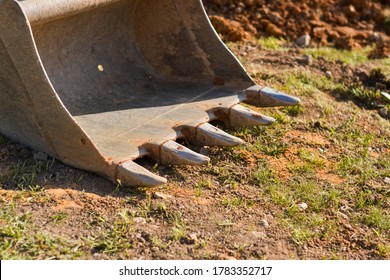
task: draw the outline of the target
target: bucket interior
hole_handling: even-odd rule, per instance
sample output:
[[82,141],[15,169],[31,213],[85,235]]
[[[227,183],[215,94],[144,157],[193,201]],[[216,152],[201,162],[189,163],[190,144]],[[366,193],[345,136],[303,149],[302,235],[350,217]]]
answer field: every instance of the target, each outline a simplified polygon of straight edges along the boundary
[[[224,48],[211,27],[204,29],[208,22],[200,1],[146,0],[124,0],[114,2],[94,9],[41,23],[32,24],[32,29],[39,54],[49,78],[64,105],[73,117],[92,139],[98,148],[105,150],[110,154],[119,155],[122,150],[112,153],[112,139],[121,138],[138,140],[125,147],[134,146],[134,152],[141,142],[160,138],[168,133],[163,129],[170,129],[177,124],[203,119],[207,120],[207,110],[216,104],[209,101],[220,98],[235,100],[237,92],[253,84],[239,68],[239,64],[231,54]],[[156,133],[150,130],[162,130]],[[216,80],[224,83],[215,84]]]

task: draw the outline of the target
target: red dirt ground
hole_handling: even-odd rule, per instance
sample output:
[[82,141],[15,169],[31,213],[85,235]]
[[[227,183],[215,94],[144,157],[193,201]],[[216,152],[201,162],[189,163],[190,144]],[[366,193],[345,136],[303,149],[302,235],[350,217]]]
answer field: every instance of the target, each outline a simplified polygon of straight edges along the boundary
[[345,49],[360,48],[365,45],[376,44],[378,49],[371,54],[373,58],[390,56],[390,42],[389,38],[390,30],[390,1],[386,0],[376,2],[365,0],[319,0],[277,1],[255,0],[236,1],[232,0],[203,0],[214,26],[223,39],[227,41],[246,41],[265,36],[270,36],[286,38],[294,42],[302,35],[310,35],[313,45],[323,45],[334,44],[335,47]]

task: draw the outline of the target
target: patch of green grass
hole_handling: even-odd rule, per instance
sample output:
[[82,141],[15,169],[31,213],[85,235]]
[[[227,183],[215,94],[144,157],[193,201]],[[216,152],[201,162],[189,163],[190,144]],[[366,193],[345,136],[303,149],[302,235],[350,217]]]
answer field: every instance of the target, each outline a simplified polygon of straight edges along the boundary
[[159,202],[158,204],[157,202],[156,210],[159,214],[163,215],[167,215],[168,211],[168,209],[165,203],[161,202]]
[[306,162],[312,165],[317,168],[321,168],[325,167],[325,160],[317,156],[313,153],[303,148],[302,148],[298,150],[298,154],[301,159]]
[[88,240],[89,244],[93,251],[97,251],[103,253],[112,255],[121,252],[125,251],[132,247],[131,242],[129,242],[129,235],[134,231],[133,224],[132,214],[128,212],[123,212],[118,215],[121,217],[114,222],[104,223],[104,228],[96,233]]
[[[328,215],[329,211],[338,211],[341,199],[345,199],[345,195],[333,185],[321,183],[314,179],[302,175],[294,177],[287,182],[276,182],[264,186],[261,191],[265,193],[265,197],[270,197],[270,202],[279,208],[285,209],[283,212],[278,214],[278,218],[284,226],[286,226],[290,231],[293,241],[298,244],[302,244],[315,237],[323,239],[329,238],[335,234],[337,226],[337,221],[333,220],[329,220]],[[305,202],[309,207],[304,210],[298,207],[298,203]]]
[[349,88],[346,90],[346,94],[349,94],[354,97],[361,102],[372,108],[373,108],[377,107],[378,101],[379,103],[381,99],[381,95],[379,91],[370,89],[361,86],[359,87],[355,87]]
[[[235,186],[239,185],[239,182],[241,182],[249,175],[245,173],[238,169],[236,164],[229,163],[224,166],[211,166],[208,170],[207,168],[206,173],[211,174],[209,175],[215,176],[216,181],[220,183],[221,184],[228,184],[234,187]],[[227,153],[229,152],[228,150]]]
[[285,207],[290,206],[293,202],[293,198],[292,194],[284,189],[283,185],[276,183],[268,185],[263,188],[264,193],[265,191],[266,197],[269,197],[271,202],[279,207]]
[[15,186],[21,189],[25,189],[38,184],[38,176],[45,172],[49,171],[54,164],[54,160],[43,161],[32,159],[27,160],[14,162],[0,175],[0,182],[7,186],[15,187]]
[[264,154],[271,156],[277,157],[285,153],[286,150],[288,146],[288,144],[284,142],[278,141],[276,141],[272,143],[269,143],[266,145],[261,149]]
[[267,185],[271,183],[278,183],[279,181],[277,177],[274,173],[269,167],[266,161],[263,160],[258,162],[258,165],[256,170],[252,173],[251,178],[251,182],[256,185],[258,186]]
[[153,211],[152,206],[152,202],[151,195],[149,194],[147,194],[147,200],[138,205],[138,211],[141,217],[148,218],[152,211]]
[[247,147],[249,151],[259,152],[259,151],[267,155],[277,157],[285,153],[285,152],[288,147],[288,143],[284,142],[282,138],[287,131],[288,128],[279,129],[277,125],[274,128],[268,127],[268,129],[261,127],[257,127],[254,135],[258,135],[253,144],[249,147]]
[[270,193],[272,201],[276,204],[280,206],[284,207],[288,206],[289,208],[293,206],[295,207],[295,204],[299,202],[304,202],[310,205],[310,210],[318,212],[326,206],[328,206],[327,192],[322,191],[322,188],[315,181],[311,181],[305,178],[300,177],[292,180],[288,183],[282,183],[282,182],[274,184],[266,188],[265,190]]
[[27,213],[19,215],[16,213],[14,204],[8,203],[1,203],[0,212],[0,234],[3,242],[0,243],[0,253],[4,253],[8,249],[14,247],[23,237],[28,228],[31,223],[31,219],[32,217],[30,213]]
[[386,154],[384,154],[379,157],[376,162],[375,165],[378,169],[379,175],[384,178],[385,177],[390,177],[390,154],[388,153]]
[[261,48],[269,50],[281,50],[285,49],[281,46],[287,42],[283,39],[276,38],[271,36],[272,37],[263,37],[258,40],[258,44],[262,47]]
[[369,208],[368,213],[364,214],[362,218],[362,222],[368,226],[371,227],[375,228],[379,230],[388,231],[390,230],[390,216],[377,207],[373,206]]
[[43,187],[36,185],[34,186],[29,186],[19,191],[15,197],[15,200],[24,200],[37,205],[45,206],[46,204],[51,202],[52,200],[49,195],[45,192]]
[[332,92],[338,90],[344,89],[344,86],[341,84],[335,83],[323,75],[319,74],[306,70],[297,70],[293,70],[287,71],[279,75],[278,78],[279,81],[282,85],[280,89],[283,91],[296,95],[310,97],[322,93],[322,91]]
[[353,152],[359,152],[359,156],[363,156],[367,150],[367,148],[373,145],[374,143],[379,144],[386,144],[386,139],[380,135],[376,135],[375,133],[368,133],[364,131],[358,126],[356,124],[358,117],[358,112],[360,111],[356,111],[348,117],[345,121],[339,124],[333,129],[329,129],[329,133],[328,137],[335,141],[339,145],[353,148]]
[[157,236],[152,236],[151,240],[153,245],[154,246],[164,250],[168,249],[171,246],[172,242],[173,241],[164,242]]
[[197,195],[198,197],[202,195],[204,190],[206,189],[210,189],[212,185],[212,183],[208,180],[204,179],[198,182],[194,185],[196,197]]
[[49,234],[41,231],[36,232],[34,228],[34,222],[33,215],[29,212],[21,214],[17,212],[14,203],[2,202],[0,205],[0,236],[1,240],[0,245],[0,259],[73,259],[81,257],[86,253],[79,249],[84,245],[81,241],[72,241],[65,238]]
[[186,236],[186,232],[185,228],[181,227],[173,227],[171,233],[171,239],[174,241],[179,241]]
[[225,207],[229,209],[235,209],[245,204],[243,199],[241,197],[237,197],[237,196],[235,197],[226,197],[222,199],[221,204]]
[[207,247],[207,241],[206,241],[202,239],[201,239],[197,241],[194,247],[196,249],[203,249]]
[[302,50],[306,54],[311,55],[315,58],[322,57],[327,60],[334,61],[339,60],[343,62],[351,65],[365,63],[369,62],[368,55],[372,48],[373,47],[367,47],[361,50],[351,50],[353,51],[345,50],[339,50],[332,47],[325,47],[321,48],[309,48]]
[[360,128],[356,123],[358,117],[355,111],[347,120],[330,130],[328,137],[330,139],[337,145],[344,148],[345,152],[338,157],[335,172],[339,175],[353,180],[352,182],[361,184],[384,175],[389,166],[387,162],[389,157],[385,154],[376,159],[371,156],[372,151],[376,147],[386,146],[388,141],[386,135],[377,135],[374,133],[369,133]]
[[183,216],[182,212],[178,211],[175,211],[168,213],[168,222],[176,227],[180,228],[181,227],[185,227],[185,222],[183,220]]
[[290,171],[294,174],[299,174],[303,175],[304,174],[315,173],[316,170],[314,165],[313,165],[309,163],[295,163],[295,162],[287,165],[288,170]]
[[381,257],[386,258],[390,253],[390,247],[388,245],[380,243],[379,245],[378,243],[378,253]]
[[[374,89],[358,85],[354,86],[348,85],[328,79],[325,75],[316,73],[306,70],[298,70],[294,69],[280,74],[277,76],[272,76],[269,78],[278,82],[282,85],[280,89],[285,92],[300,96],[309,97],[314,97],[320,95],[323,91],[343,96],[345,98],[357,100],[370,108],[374,108],[379,104],[386,104],[380,94],[380,92]],[[370,75],[379,75],[383,78],[390,74],[389,65],[387,60],[380,60],[379,66],[373,70]],[[282,109],[288,114],[292,116],[296,116],[302,113],[303,109],[302,107],[292,108],[286,108]],[[339,55],[339,57],[343,57],[345,54],[341,51],[330,48],[334,53]],[[378,81],[379,79],[373,76],[372,80]],[[347,60],[348,62],[351,58],[347,56]],[[356,63],[360,62],[357,58]],[[259,77],[263,79],[268,77]],[[327,107],[327,111],[331,110]]]
[[385,75],[383,76],[390,77],[390,58],[383,58],[385,59],[381,59],[377,62],[379,62],[379,66],[377,68],[381,69],[379,70]]
[[179,241],[186,236],[187,230],[186,224],[184,220],[183,221],[183,216],[182,212],[178,211],[172,211],[174,212],[168,214],[168,221],[172,226],[170,239],[174,241]]
[[91,211],[88,213],[88,217],[87,228],[92,229],[95,227],[104,227],[105,223],[107,222],[108,218],[100,214],[93,211]]
[[299,105],[295,106],[288,106],[282,109],[283,111],[284,112],[290,116],[296,117],[304,112],[304,107],[302,105]]
[[69,217],[69,214],[65,212],[60,211],[60,212],[57,213],[51,216],[50,219],[54,224],[58,225],[63,221]]
[[319,212],[327,210],[331,207],[336,209],[339,203],[340,195],[334,187],[328,185],[326,189],[316,181],[299,177],[290,183],[289,190],[292,194],[294,201],[299,202],[306,202],[309,206],[311,211],[319,213]]
[[62,259],[64,260],[81,258],[86,253],[78,249],[84,244],[79,241],[71,241],[61,237],[54,236],[47,233],[39,232],[34,235],[23,242],[20,249],[24,256],[29,256],[26,258],[37,259]]
[[286,212],[288,218],[283,218],[282,223],[290,229],[291,233],[292,240],[296,243],[300,245],[304,244],[309,240],[315,237],[322,239],[328,238],[334,235],[336,226],[337,226],[335,221],[328,220],[320,214],[316,213],[303,213],[296,209],[294,205],[295,210]]
[[369,207],[376,205],[376,206],[380,206],[382,202],[381,200],[377,198],[376,194],[371,190],[361,190],[356,196],[355,201],[355,205],[356,209],[361,210],[363,210]]
[[362,157],[358,155],[342,155],[337,166],[337,173],[342,176],[350,178],[354,177],[356,183],[363,183],[378,176],[379,174],[374,166],[374,162],[367,157]]

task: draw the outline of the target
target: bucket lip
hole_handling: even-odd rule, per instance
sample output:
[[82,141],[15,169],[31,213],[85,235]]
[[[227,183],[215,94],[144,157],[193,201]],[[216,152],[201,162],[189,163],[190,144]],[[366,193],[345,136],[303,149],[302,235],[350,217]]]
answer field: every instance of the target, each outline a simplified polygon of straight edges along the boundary
[[81,13],[96,9],[100,7],[112,4],[124,0],[52,0],[48,1],[32,0],[15,0],[22,8],[28,20],[32,26],[45,23]]

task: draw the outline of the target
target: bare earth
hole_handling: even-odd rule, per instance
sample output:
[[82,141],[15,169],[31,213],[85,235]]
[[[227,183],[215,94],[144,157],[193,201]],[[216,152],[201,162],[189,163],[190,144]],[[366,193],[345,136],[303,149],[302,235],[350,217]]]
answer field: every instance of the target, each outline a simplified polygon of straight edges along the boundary
[[[289,259],[390,259],[389,187],[389,150],[390,128],[389,121],[379,115],[377,109],[368,106],[340,91],[325,88],[321,82],[336,84],[341,79],[351,84],[360,82],[355,79],[362,67],[358,65],[349,67],[340,62],[332,62],[319,58],[310,65],[301,65],[302,51],[297,49],[277,50],[266,50],[257,45],[243,44],[229,44],[258,83],[270,85],[301,97],[303,106],[289,110],[281,108],[261,110],[279,121],[271,127],[229,131],[248,141],[246,145],[232,149],[222,148],[204,148],[200,151],[212,157],[211,165],[203,167],[170,167],[154,166],[154,162],[146,159],[140,160],[143,165],[168,178],[169,184],[163,188],[143,189],[122,188],[94,175],[68,167],[52,159],[38,160],[35,153],[0,137],[0,218],[1,258],[44,259]],[[376,67],[375,61],[365,64],[364,71]],[[331,70],[333,77],[326,78],[327,69]],[[316,79],[314,85],[306,79]]]

